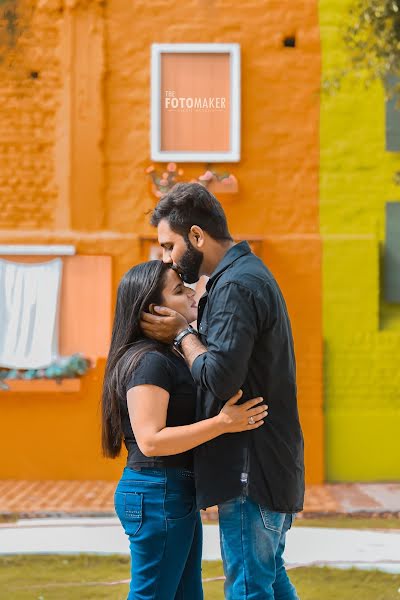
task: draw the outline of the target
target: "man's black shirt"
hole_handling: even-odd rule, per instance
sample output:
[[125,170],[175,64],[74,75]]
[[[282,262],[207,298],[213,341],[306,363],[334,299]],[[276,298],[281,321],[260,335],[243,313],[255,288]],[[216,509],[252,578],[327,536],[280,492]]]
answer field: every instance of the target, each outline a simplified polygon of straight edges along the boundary
[[195,470],[198,508],[205,508],[245,494],[261,505],[278,512],[297,512],[303,509],[304,483],[303,438],[298,416],[295,360],[291,327],[284,298],[274,277],[261,260],[252,253],[246,241],[231,247],[208,281],[206,293],[199,302],[199,334],[208,351],[194,360],[191,371],[198,388],[197,419],[202,420],[216,415],[227,400],[239,390],[243,390],[242,402],[261,395],[269,408],[265,423],[259,429],[233,434],[225,434],[195,449]]

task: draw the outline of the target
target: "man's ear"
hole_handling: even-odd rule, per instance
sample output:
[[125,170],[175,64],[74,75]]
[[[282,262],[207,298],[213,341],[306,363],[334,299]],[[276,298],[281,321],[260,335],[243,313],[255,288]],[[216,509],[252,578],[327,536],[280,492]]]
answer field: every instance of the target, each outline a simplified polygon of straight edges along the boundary
[[197,226],[198,225],[193,225],[190,230],[189,234],[189,238],[195,248],[202,248],[204,245],[205,240],[205,236],[204,232],[201,227]]

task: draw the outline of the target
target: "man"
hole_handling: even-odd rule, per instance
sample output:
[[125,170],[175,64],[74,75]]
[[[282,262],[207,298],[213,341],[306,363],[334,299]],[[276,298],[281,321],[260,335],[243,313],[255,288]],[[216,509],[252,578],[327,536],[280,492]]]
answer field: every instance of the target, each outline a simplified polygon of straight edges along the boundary
[[286,573],[282,557],[286,536],[296,512],[302,510],[304,492],[303,437],[299,421],[296,394],[295,361],[291,328],[284,299],[273,276],[260,259],[253,255],[246,241],[235,245],[228,230],[225,214],[217,199],[200,184],[178,184],[160,200],[151,217],[151,223],[158,228],[158,240],[163,249],[163,260],[174,266],[186,283],[195,283],[201,275],[210,276],[204,296],[199,300],[198,333],[177,313],[162,307],[156,307],[157,315],[143,314],[142,327],[147,336],[163,341],[174,343],[186,359],[199,390],[198,420],[216,415],[224,403],[239,389],[243,390],[243,400],[258,396],[264,397],[269,406],[269,416],[259,430],[221,436],[195,450],[195,471],[198,505],[201,509],[218,504],[222,554],[226,578],[225,593],[228,600],[296,600],[298,596]]

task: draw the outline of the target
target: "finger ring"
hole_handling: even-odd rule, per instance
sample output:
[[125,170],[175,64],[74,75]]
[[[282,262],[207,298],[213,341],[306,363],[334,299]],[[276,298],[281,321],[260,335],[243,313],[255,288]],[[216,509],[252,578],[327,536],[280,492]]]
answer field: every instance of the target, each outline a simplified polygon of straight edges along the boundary
[[253,417],[251,417],[253,416],[249,417],[248,422],[249,425],[251,425],[255,424],[255,421]]

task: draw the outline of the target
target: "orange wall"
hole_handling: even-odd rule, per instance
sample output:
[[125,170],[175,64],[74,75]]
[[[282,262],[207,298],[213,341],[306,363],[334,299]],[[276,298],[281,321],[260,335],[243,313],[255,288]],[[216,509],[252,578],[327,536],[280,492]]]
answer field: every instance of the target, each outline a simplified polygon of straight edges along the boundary
[[[149,163],[150,89],[150,48],[152,43],[213,42],[241,44],[242,62],[242,158],[239,164],[217,166],[222,170],[230,167],[240,181],[240,195],[236,202],[226,208],[234,233],[256,235],[318,233],[319,106],[320,56],[317,0],[305,0],[296,3],[290,0],[258,2],[226,3],[221,0],[208,4],[194,0],[172,4],[162,1],[157,4],[145,2],[128,3],[124,0],[111,0],[106,6],[107,38],[106,118],[105,155],[107,174],[106,207],[108,228],[126,232],[141,231],[151,232],[150,226],[143,225],[143,214],[155,202],[149,197],[147,180],[141,175]],[[297,47],[293,49],[282,47],[283,37],[297,31]],[[189,178],[200,173],[205,165],[189,165],[186,169]]]
[[[275,274],[285,293],[293,325],[298,363],[299,402],[306,442],[307,481],[315,482],[323,480],[321,278],[321,253],[318,210],[320,50],[316,0],[229,3],[217,0],[211,4],[191,0],[177,3],[111,0],[107,3],[72,2],[56,15],[47,7],[37,5],[20,41],[33,46],[31,56],[53,54],[60,56],[59,62],[53,61],[43,71],[40,84],[54,107],[45,129],[51,145],[27,150],[34,156],[51,155],[42,184],[37,173],[27,174],[18,160],[13,163],[17,178],[36,181],[35,202],[40,203],[46,190],[58,190],[57,198],[46,201],[47,219],[26,224],[25,205],[12,209],[0,233],[1,242],[74,243],[81,254],[112,255],[114,291],[121,275],[133,264],[147,257],[144,237],[155,236],[145,213],[155,205],[143,170],[150,164],[149,128],[150,43],[215,42],[240,43],[242,54],[242,158],[239,164],[218,165],[219,170],[229,169],[239,179],[239,195],[228,201],[221,195],[233,236],[260,240],[262,256]],[[26,396],[7,393],[7,408],[0,408],[0,422],[12,421],[25,438],[21,446],[15,441],[12,456],[0,473],[1,477],[114,478],[119,468],[99,457],[98,424],[94,416],[99,399],[99,383],[91,376],[83,379],[82,393],[53,396],[42,393]],[[205,165],[184,165],[186,178],[200,175]],[[8,88],[16,98],[21,85],[30,90],[31,82],[17,84],[9,75]],[[296,32],[297,48],[283,48],[283,37]],[[62,429],[63,457],[56,454],[55,430]],[[0,439],[0,450],[5,457],[11,433]],[[25,110],[33,114],[36,108],[28,103]],[[22,146],[15,149],[18,157],[24,155]],[[40,103],[41,95],[35,91],[35,102]],[[34,26],[36,36],[28,36]],[[16,105],[19,115],[23,106]],[[50,28],[54,35],[45,35]]]
[[89,375],[82,378],[80,392],[55,392],[36,391],[33,385],[31,391],[1,392],[0,449],[3,458],[1,464],[1,477],[15,479],[117,479],[122,468],[122,461],[106,461],[100,458],[101,447],[99,402],[104,365],[103,360]]
[[321,319],[322,308],[321,287],[321,241],[318,235],[314,235],[305,240],[303,236],[267,238],[264,244],[264,262],[268,264],[277,277],[286,300],[293,329],[297,366],[297,380],[300,416],[305,442],[306,479],[311,484],[323,481],[324,464],[323,376],[322,367],[322,357],[323,349]]

